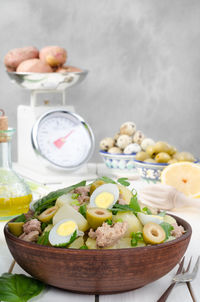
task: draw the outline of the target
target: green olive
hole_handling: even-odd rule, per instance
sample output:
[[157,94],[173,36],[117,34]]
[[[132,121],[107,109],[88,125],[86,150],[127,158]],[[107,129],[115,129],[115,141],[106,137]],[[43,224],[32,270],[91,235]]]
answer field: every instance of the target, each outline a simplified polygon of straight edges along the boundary
[[174,157],[176,159],[179,161],[187,161],[194,162],[195,160],[194,156],[189,152],[179,152],[175,154]]
[[144,160],[144,162],[151,163],[156,163],[155,159],[151,158],[148,158]]
[[42,212],[38,217],[38,219],[42,222],[49,222],[53,217],[58,209],[58,207],[56,206],[52,206],[54,207],[51,207]]
[[8,227],[10,232],[14,235],[18,237],[19,236],[23,233],[23,228],[24,222],[10,222],[9,224],[8,222]]
[[169,154],[165,152],[161,152],[157,154],[155,158],[156,162],[159,163],[167,163],[171,158]]
[[141,151],[137,153],[135,157],[136,160],[143,161],[149,157],[149,155],[145,152],[143,151]]
[[155,145],[154,150],[156,154],[160,153],[161,152],[170,153],[171,148],[172,148],[168,143],[160,141],[158,141]]
[[162,227],[158,224],[153,222],[149,222],[144,225],[143,231],[143,235],[144,241],[148,244],[158,244],[164,242],[165,238],[166,237],[165,232]]
[[172,155],[170,156],[174,155],[177,151],[177,150],[174,146],[170,146],[169,153],[168,151],[169,155]]
[[156,152],[155,151],[155,145],[151,145],[147,147],[146,152],[150,157],[151,157],[155,156]]
[[106,183],[102,180],[97,180],[91,184],[90,189],[90,196],[94,191],[94,190],[98,188],[100,186]]
[[86,217],[89,224],[93,229],[96,229],[104,223],[102,222],[104,222],[109,219],[112,219],[112,212],[108,211],[107,209],[99,208],[88,208],[86,213]]

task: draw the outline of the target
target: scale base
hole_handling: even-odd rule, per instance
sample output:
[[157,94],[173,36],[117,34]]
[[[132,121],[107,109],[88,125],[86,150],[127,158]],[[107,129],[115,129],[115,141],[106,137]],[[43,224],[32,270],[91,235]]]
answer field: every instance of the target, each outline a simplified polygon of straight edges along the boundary
[[96,164],[90,163],[84,165],[76,171],[74,171],[70,173],[63,170],[59,171],[49,169],[44,167],[40,165],[40,168],[35,167],[37,168],[32,167],[31,169],[24,166],[18,163],[13,163],[13,169],[20,175],[24,178],[31,181],[41,184],[52,185],[69,185],[80,182],[80,181],[85,180],[91,181],[97,178],[96,169]]

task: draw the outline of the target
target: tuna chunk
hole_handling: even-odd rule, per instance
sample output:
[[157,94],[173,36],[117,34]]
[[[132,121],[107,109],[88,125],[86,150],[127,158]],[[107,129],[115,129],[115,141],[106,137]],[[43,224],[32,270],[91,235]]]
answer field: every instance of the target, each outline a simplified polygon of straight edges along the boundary
[[90,187],[88,186],[82,186],[84,187],[79,187],[74,190],[74,193],[79,194],[81,195],[78,196],[78,200],[80,204],[84,204],[82,203],[89,201],[89,197]]
[[102,223],[104,224],[100,227],[99,226],[95,232],[91,229],[88,235],[89,235],[90,238],[96,239],[97,246],[102,248],[106,247],[111,246],[118,242],[118,240],[122,238],[125,234],[127,230],[128,226],[128,223],[126,222],[118,222],[111,226],[106,223]]
[[175,223],[171,225],[174,227],[174,228],[171,233],[171,235],[175,237],[176,238],[180,237],[184,232],[185,234],[185,231],[183,227],[184,226],[179,225],[181,226],[179,226]]
[[31,219],[33,217],[34,213],[34,210],[33,212],[30,208],[28,212],[24,214],[26,218],[26,220]]
[[41,222],[36,219],[31,219],[31,220],[27,222],[23,225],[23,229],[24,233],[28,234],[33,231],[38,231],[36,232],[41,233]]
[[27,234],[28,233],[24,233],[19,236],[19,238],[25,241],[30,242],[37,242],[39,236],[39,232],[37,231],[31,231],[31,232]]

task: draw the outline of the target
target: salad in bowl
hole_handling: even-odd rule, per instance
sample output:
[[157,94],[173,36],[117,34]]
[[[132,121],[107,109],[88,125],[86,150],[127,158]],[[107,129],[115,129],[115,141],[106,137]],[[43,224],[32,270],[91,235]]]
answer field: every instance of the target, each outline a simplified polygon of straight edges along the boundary
[[130,184],[126,178],[121,178],[116,181],[107,177],[102,177],[89,184],[84,181],[66,188],[52,192],[33,203],[28,213],[19,216],[8,223],[8,228],[11,233],[22,240],[33,243],[57,248],[72,249],[111,249],[134,248],[152,245],[158,245],[175,239],[182,236],[185,232],[184,227],[178,224],[175,218],[163,212],[152,213],[147,207],[142,207],[138,200],[136,191],[129,188]]

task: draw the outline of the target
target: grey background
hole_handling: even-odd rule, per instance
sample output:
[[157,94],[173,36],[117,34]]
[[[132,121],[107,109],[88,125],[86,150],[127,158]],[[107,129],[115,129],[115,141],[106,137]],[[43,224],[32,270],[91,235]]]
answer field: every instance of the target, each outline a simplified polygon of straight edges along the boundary
[[[120,124],[126,121],[134,121],[139,129],[143,131],[147,137],[151,137],[156,140],[165,140],[174,145],[179,149],[192,152],[195,156],[199,156],[200,137],[199,133],[200,97],[200,0],[189,0],[76,0],[0,0],[1,13],[0,24],[1,31],[0,64],[0,108],[4,108],[9,117],[10,125],[16,127],[17,109],[18,104],[29,104],[29,93],[10,83],[4,69],[3,58],[7,51],[13,48],[33,45],[39,48],[48,45],[60,45],[68,50],[68,64],[88,69],[90,72],[87,78],[80,85],[69,89],[68,94],[69,103],[74,105],[77,112],[88,121],[94,132],[96,140],[96,148],[92,161],[101,160],[98,154],[98,146],[100,139],[106,136],[112,136],[118,131]],[[17,139],[15,138],[13,148],[15,161],[17,157],[16,150]]]

